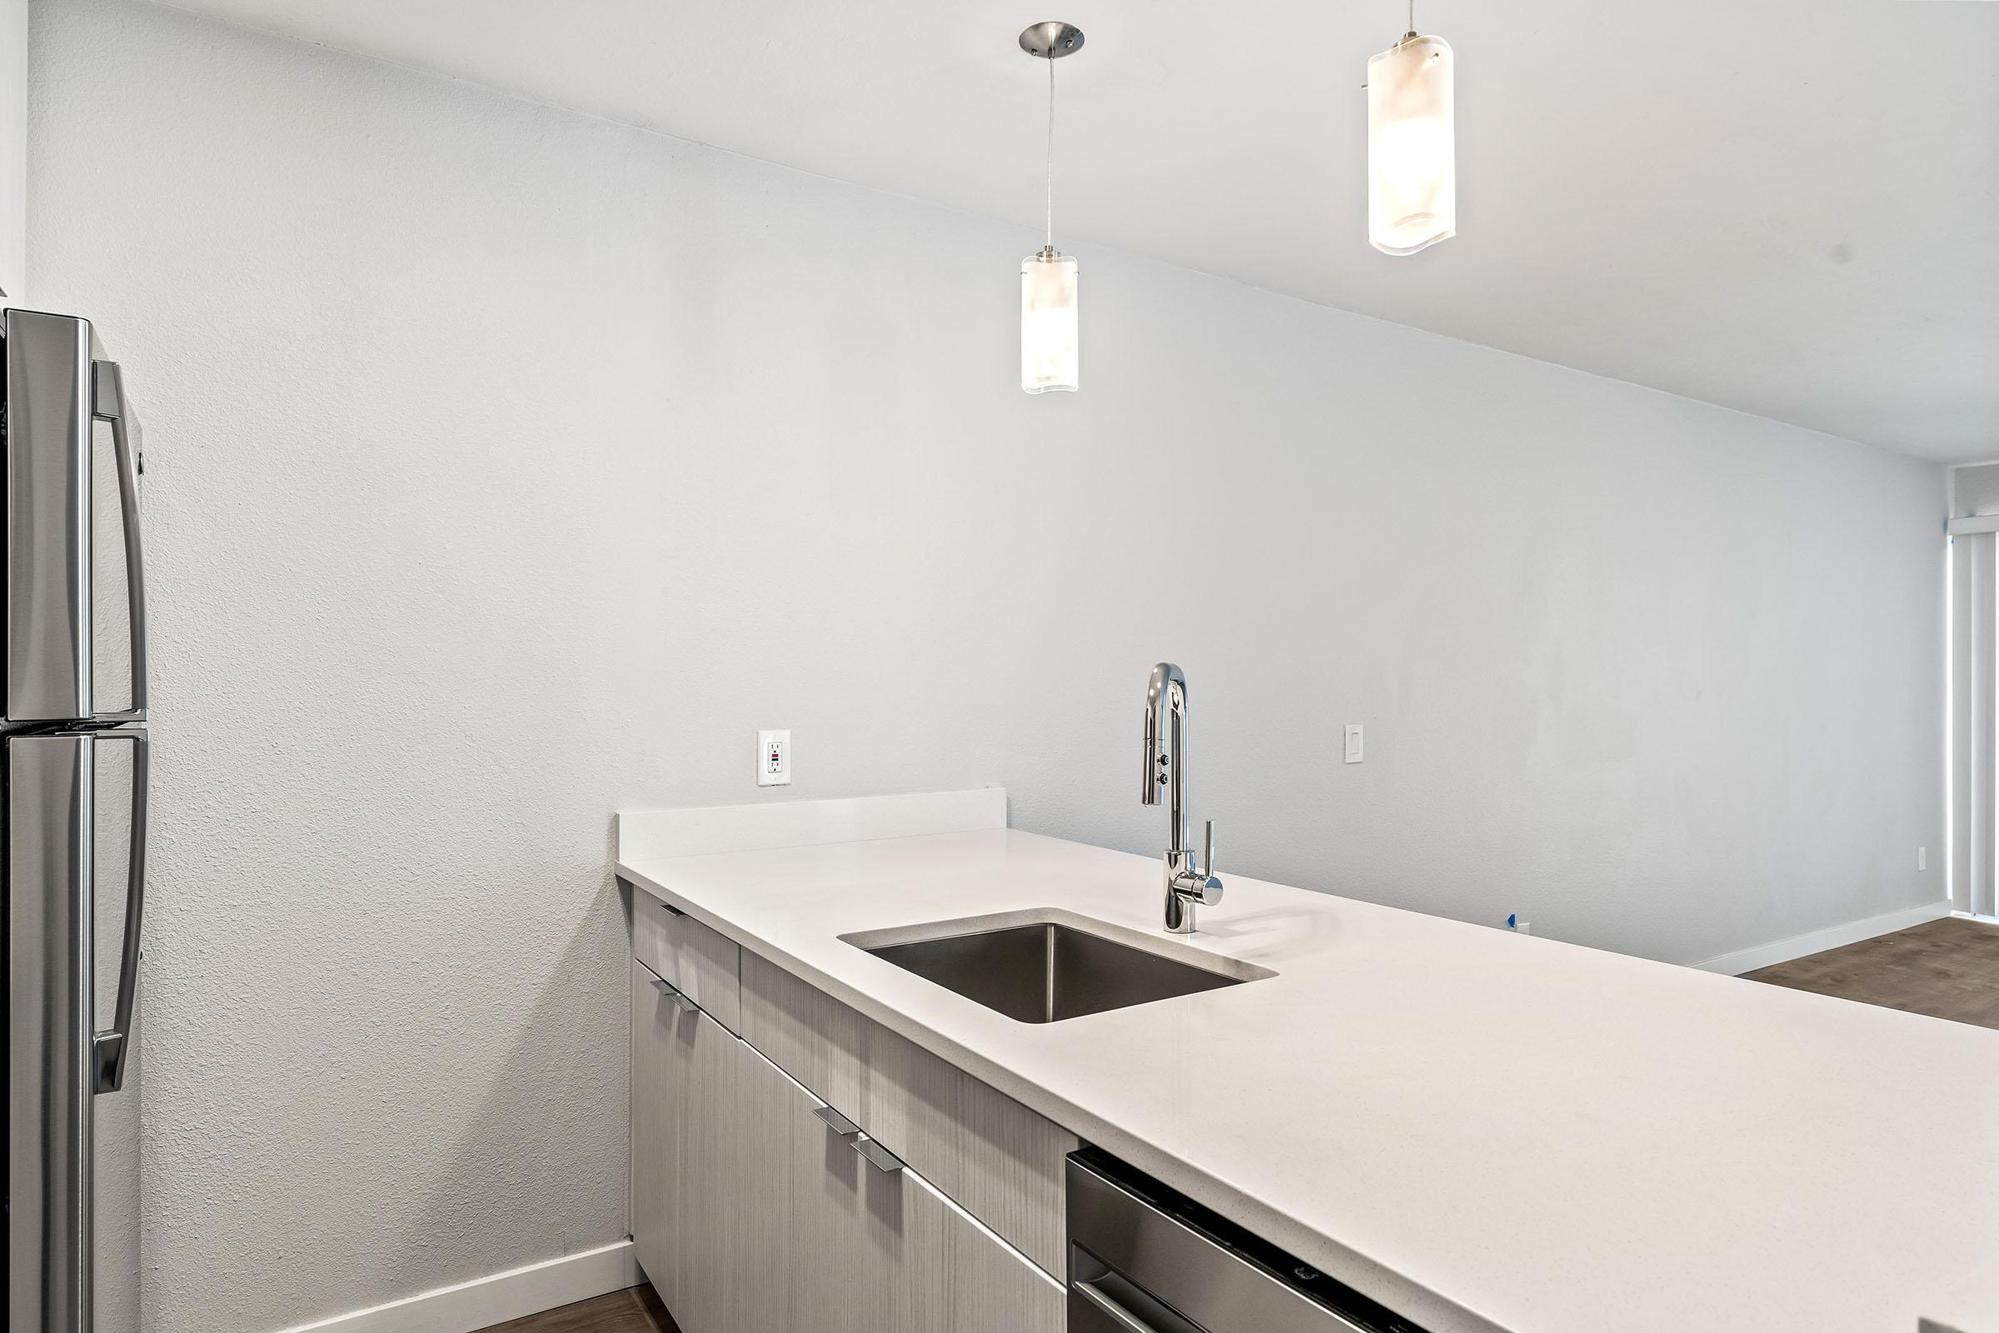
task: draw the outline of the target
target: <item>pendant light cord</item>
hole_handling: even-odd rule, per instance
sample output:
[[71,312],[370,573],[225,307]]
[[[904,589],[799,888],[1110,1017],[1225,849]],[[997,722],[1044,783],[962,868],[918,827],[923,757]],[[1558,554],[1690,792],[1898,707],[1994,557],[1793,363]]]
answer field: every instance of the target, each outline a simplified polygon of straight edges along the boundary
[[1047,59],[1049,74],[1046,155],[1045,250],[1052,253],[1053,175],[1053,157],[1055,102],[1055,60],[1051,54]]

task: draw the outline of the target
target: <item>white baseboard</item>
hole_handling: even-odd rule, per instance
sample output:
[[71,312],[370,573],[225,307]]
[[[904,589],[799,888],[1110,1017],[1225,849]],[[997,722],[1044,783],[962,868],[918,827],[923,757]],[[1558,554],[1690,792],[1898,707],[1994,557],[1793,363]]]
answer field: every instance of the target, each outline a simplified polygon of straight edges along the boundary
[[281,1333],[470,1333],[493,1325],[636,1285],[641,1279],[630,1239],[419,1294],[409,1298],[286,1329]]
[[1849,922],[1732,952],[1692,964],[1696,968],[1734,976],[1953,915],[1949,900],[1939,900],[1933,903]]

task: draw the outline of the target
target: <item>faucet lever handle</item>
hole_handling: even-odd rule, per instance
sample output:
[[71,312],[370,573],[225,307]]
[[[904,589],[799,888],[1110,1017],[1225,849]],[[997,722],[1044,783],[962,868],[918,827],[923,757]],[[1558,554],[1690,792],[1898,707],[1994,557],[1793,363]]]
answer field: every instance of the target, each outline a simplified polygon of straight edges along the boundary
[[[1187,874],[1173,883],[1173,890],[1191,903],[1204,903],[1210,908],[1221,900],[1221,881],[1215,878],[1215,821],[1209,819],[1201,841],[1201,863],[1187,867]],[[1193,859],[1193,853],[1189,852],[1186,859]]]
[[1198,871],[1193,877],[1195,882],[1193,897],[1203,905],[1214,906],[1222,900],[1224,889],[1223,883],[1215,874],[1214,824],[1212,820],[1205,821],[1203,862]]

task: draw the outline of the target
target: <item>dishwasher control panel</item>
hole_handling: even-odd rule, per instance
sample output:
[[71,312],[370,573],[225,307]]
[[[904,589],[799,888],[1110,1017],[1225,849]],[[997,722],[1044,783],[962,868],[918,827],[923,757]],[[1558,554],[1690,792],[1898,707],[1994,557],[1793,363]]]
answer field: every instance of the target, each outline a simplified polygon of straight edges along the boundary
[[1092,1147],[1070,1155],[1066,1165],[1068,1235],[1070,1239],[1068,1333],[1421,1333],[1425,1330],[1197,1203]]

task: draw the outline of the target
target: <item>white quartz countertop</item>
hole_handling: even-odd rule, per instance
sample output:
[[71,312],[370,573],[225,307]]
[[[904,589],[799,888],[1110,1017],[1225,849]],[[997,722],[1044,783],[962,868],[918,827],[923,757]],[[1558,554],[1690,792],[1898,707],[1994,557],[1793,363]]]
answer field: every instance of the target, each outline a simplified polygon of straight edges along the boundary
[[[771,849],[671,857],[626,845],[617,873],[1110,1151],[1437,1331],[1496,1328],[1532,1333],[1718,1329],[1916,1331],[1919,1319],[1993,1308],[1990,1293],[1967,1290],[1999,1272],[1999,1033],[1232,876],[1192,938],[1161,932],[1158,861],[1005,829]],[[842,942],[843,933],[1036,908],[1065,910],[1269,968],[1274,978],[1041,1026],[1016,1022]]]

